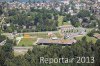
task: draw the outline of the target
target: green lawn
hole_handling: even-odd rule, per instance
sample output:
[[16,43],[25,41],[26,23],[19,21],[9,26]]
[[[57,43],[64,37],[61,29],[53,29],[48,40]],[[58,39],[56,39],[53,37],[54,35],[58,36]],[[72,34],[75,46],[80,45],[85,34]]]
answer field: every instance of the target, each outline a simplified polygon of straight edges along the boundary
[[63,24],[63,16],[58,16],[58,26],[62,26]]
[[[49,38],[50,38],[48,35],[48,33],[34,33],[29,35],[34,38],[22,38],[18,45],[19,46],[33,46],[31,45],[35,44],[35,42],[36,42],[38,38],[46,38],[44,39]],[[62,38],[62,37],[59,32],[55,33],[54,33],[56,37],[61,38]]]
[[[96,38],[92,37],[86,36],[87,42],[91,42],[91,41],[95,44],[97,40]],[[81,37],[76,37],[76,40],[82,40],[83,36],[79,36]]]
[[63,22],[63,25],[71,25],[67,22]]
[[86,31],[87,33],[91,31],[93,28],[90,28],[86,29]]
[[71,25],[67,22],[63,22],[63,20],[64,16],[58,16],[58,26],[67,25]]
[[22,38],[18,45],[19,46],[32,46],[33,44],[37,39],[35,38]]
[[78,36],[80,37],[75,37],[76,40],[82,40],[83,36]]
[[92,41],[94,43],[96,43],[97,39],[96,38],[87,36],[87,42],[91,42]]
[[56,37],[61,38],[63,37],[59,34],[61,33],[55,33]]
[[31,34],[31,36],[38,38],[48,38],[48,34],[46,33],[34,33],[36,34]]

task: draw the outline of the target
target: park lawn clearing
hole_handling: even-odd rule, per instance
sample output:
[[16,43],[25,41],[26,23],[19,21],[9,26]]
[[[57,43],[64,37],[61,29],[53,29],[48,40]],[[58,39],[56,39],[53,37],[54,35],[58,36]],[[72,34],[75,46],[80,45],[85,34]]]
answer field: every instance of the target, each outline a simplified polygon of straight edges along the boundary
[[22,38],[18,45],[19,46],[32,46],[33,44],[34,43],[35,43],[37,39],[35,38]]
[[74,38],[77,40],[83,40],[81,39],[85,36],[79,36]]
[[63,24],[63,16],[58,16],[58,26],[62,26]]
[[[23,39],[22,37],[17,45],[19,47],[20,46],[21,47],[25,47],[30,46],[37,45],[36,42],[38,38],[42,38],[46,39],[50,38],[48,35],[48,33],[41,33],[43,32],[39,33],[38,32],[36,33],[29,34],[29,37],[28,35],[27,37],[28,34],[25,34],[27,35],[23,37]],[[61,38],[62,38],[62,37],[59,32],[55,33],[54,33],[56,37]]]
[[97,40],[96,38],[92,37],[86,36],[87,40],[87,42],[91,42],[91,41],[95,44]]
[[67,22],[63,22],[63,25],[72,25]]
[[67,22],[63,22],[63,20],[64,16],[62,16],[58,15],[58,26],[66,25],[70,25],[71,24]]
[[[87,42],[91,42],[91,41],[95,44],[97,40],[96,38],[87,36],[86,37]],[[85,36],[78,36],[80,37],[75,37],[76,40],[83,40],[81,39]]]
[[32,37],[41,38],[48,38],[48,33],[34,33],[36,34],[31,34]]
[[62,38],[61,34],[59,33],[55,33],[56,37],[61,38]]

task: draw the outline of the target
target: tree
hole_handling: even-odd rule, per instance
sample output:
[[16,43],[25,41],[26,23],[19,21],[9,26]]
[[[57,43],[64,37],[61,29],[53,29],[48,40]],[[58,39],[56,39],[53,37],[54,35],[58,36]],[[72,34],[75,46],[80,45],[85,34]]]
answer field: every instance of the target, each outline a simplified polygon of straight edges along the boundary
[[69,20],[73,17],[69,14],[66,14],[66,15],[63,19],[64,22],[71,21]]
[[12,44],[8,43],[7,42],[4,46],[0,47],[0,64],[1,66],[5,66],[5,63],[6,59],[12,59],[14,56],[12,46]]
[[97,27],[99,30],[100,32],[100,20],[97,20],[98,24],[97,22],[98,27]]
[[86,10],[81,10],[78,14],[77,16],[80,18],[86,17],[90,17],[90,12]]
[[100,66],[100,40],[99,38],[96,42],[96,44],[95,49],[96,47],[95,52],[95,64],[96,66]]
[[72,25],[76,27],[79,27],[80,25],[80,23],[77,16],[72,16],[70,19]]
[[3,11],[0,7],[0,15],[4,14],[3,13]]

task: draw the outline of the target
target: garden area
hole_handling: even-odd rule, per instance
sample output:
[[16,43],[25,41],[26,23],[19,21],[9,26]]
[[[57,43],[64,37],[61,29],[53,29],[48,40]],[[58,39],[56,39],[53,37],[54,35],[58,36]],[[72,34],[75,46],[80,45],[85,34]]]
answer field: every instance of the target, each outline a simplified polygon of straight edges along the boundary
[[19,46],[32,46],[33,44],[37,39],[35,38],[22,38],[18,45]]
[[[43,38],[47,39],[51,37],[47,35],[49,34],[46,32],[39,32],[41,33],[36,32],[38,33],[26,34],[22,35],[23,37],[23,39],[22,37],[17,45],[18,46],[26,46],[24,47],[29,46],[37,45],[36,44],[36,42],[38,38]],[[62,37],[59,32],[54,33],[52,34],[58,38],[62,38]]]

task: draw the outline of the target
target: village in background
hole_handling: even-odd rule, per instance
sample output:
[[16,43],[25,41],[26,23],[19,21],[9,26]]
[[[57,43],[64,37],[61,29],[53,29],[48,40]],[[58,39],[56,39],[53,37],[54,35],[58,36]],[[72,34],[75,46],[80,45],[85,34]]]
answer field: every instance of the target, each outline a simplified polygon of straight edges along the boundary
[[[9,54],[10,54],[9,51],[11,51],[14,55],[16,57],[21,55],[25,56],[24,60],[27,58],[27,62],[29,62],[30,58],[28,58],[32,53],[34,54],[36,53],[37,55],[34,62],[34,63],[37,62],[35,66],[39,65],[38,64],[38,60],[36,60],[36,58],[40,57],[37,52],[40,52],[40,56],[41,55],[45,56],[41,52],[46,53],[46,48],[51,51],[55,49],[54,53],[58,54],[56,53],[58,52],[59,55],[57,55],[55,56],[60,57],[64,55],[61,53],[64,52],[65,52],[66,55],[64,57],[67,55],[65,51],[65,50],[69,52],[69,56],[74,55],[75,57],[79,55],[80,56],[85,56],[83,55],[90,56],[95,56],[96,52],[98,55],[97,61],[98,59],[97,66],[99,66],[100,64],[99,59],[100,57],[98,53],[100,52],[100,32],[100,0],[61,0],[35,1],[29,0],[26,2],[21,2],[18,0],[11,0],[13,1],[8,1],[0,2],[0,44],[1,50],[3,46],[5,50],[3,51],[7,51],[10,58],[11,58]],[[10,63],[8,62],[12,62],[11,66],[17,66],[17,63],[14,65],[12,60],[9,61],[7,58],[7,61],[5,60],[4,59],[5,63],[0,61],[0,63],[3,63],[0,66],[7,64],[9,64],[5,66],[10,66]],[[47,56],[44,57],[50,57],[54,56],[53,53],[53,52],[49,52],[52,53],[51,56],[47,51]],[[63,51],[59,51],[57,50],[61,49]],[[98,47],[99,47],[99,48],[95,49],[93,48]],[[58,47],[57,47],[54,46],[58,46],[60,47],[57,49]],[[0,57],[1,58],[2,58],[2,54]],[[95,66],[95,64],[91,65],[94,66]],[[25,65],[28,66],[32,66],[30,65]],[[62,47],[64,47],[65,48],[60,48]],[[68,49],[63,49],[66,48]],[[80,53],[82,54],[77,54]],[[75,53],[74,51],[75,49]],[[85,52],[86,50],[86,54]],[[62,54],[61,56],[60,55],[61,54]]]

